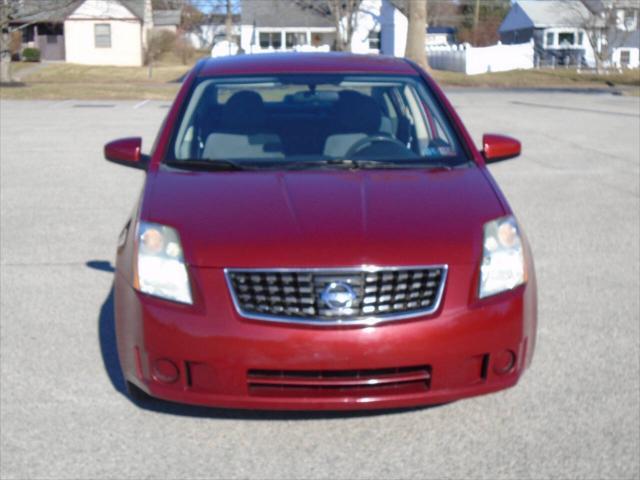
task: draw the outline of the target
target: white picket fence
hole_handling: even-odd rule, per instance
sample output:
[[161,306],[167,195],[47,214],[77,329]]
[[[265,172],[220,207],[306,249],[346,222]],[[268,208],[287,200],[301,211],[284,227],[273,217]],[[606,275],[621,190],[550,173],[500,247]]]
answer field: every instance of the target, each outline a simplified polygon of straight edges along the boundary
[[435,47],[427,48],[428,61],[432,69],[460,72],[470,75],[519,69],[534,69],[534,45],[532,40],[530,43],[505,45],[499,43],[493,46],[476,48],[467,44]]

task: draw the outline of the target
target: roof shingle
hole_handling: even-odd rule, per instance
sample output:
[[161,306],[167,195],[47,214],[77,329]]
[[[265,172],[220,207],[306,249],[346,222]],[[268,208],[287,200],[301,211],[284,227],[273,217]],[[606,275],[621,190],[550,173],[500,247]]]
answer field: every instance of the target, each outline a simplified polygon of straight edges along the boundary
[[249,25],[255,24],[258,27],[274,27],[278,28],[291,27],[335,27],[333,19],[319,14],[312,9],[305,9],[301,7],[293,0],[241,0],[242,24]]
[[584,25],[586,20],[591,17],[591,13],[580,0],[518,0],[518,4],[533,23],[535,28],[556,27],[578,27]]

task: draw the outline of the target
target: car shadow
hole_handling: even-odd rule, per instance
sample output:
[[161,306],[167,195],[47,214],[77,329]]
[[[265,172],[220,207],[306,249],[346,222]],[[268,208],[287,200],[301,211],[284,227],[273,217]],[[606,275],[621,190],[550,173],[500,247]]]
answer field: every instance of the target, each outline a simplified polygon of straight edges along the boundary
[[[98,320],[98,332],[100,348],[104,367],[114,389],[140,408],[164,414],[202,418],[250,420],[307,420],[369,417],[403,413],[439,407],[439,405],[420,407],[377,410],[339,411],[279,411],[245,410],[228,409],[180,404],[152,398],[141,401],[135,401],[130,398],[127,392],[126,383],[122,373],[117,350],[115,326],[114,290],[112,285],[108,294],[101,307]],[[85,263],[88,267],[106,272],[114,272],[113,268],[108,261],[93,261]]]
[[106,272],[114,273],[115,269],[111,263],[111,262],[104,260],[92,260],[86,262],[86,266],[93,269]]
[[100,348],[104,367],[114,389],[127,397],[126,383],[122,374],[117,349],[114,316],[114,292],[112,284],[108,295],[101,307],[99,316],[98,329]]

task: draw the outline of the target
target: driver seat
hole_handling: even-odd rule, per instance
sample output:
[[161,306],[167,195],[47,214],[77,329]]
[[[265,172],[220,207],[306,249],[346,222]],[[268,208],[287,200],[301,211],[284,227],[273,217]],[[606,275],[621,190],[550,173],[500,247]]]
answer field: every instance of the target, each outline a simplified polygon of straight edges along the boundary
[[325,141],[323,155],[330,157],[344,157],[356,142],[373,135],[391,135],[391,123],[389,119],[383,116],[381,110],[374,99],[356,91],[346,90],[339,93],[339,97],[336,106],[336,121],[337,129],[340,133],[329,135]]

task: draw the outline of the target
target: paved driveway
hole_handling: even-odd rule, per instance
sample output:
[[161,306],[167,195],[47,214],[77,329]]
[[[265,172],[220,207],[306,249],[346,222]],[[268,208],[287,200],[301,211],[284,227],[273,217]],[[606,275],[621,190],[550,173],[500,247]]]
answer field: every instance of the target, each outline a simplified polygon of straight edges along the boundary
[[533,365],[515,389],[434,408],[372,414],[274,414],[193,408],[161,404],[151,411],[138,408],[123,395],[116,363],[112,326],[111,267],[118,233],[142,184],[143,173],[106,163],[100,156],[103,142],[119,136],[141,134],[149,147],[168,105],[156,102],[0,102],[1,246],[1,478],[283,477],[288,478],[635,478],[639,477],[640,421],[639,206],[640,99],[598,95],[451,90],[449,94],[477,140],[484,131],[509,133],[523,140],[523,157],[490,167],[528,232],[535,254],[539,285],[539,342]]

